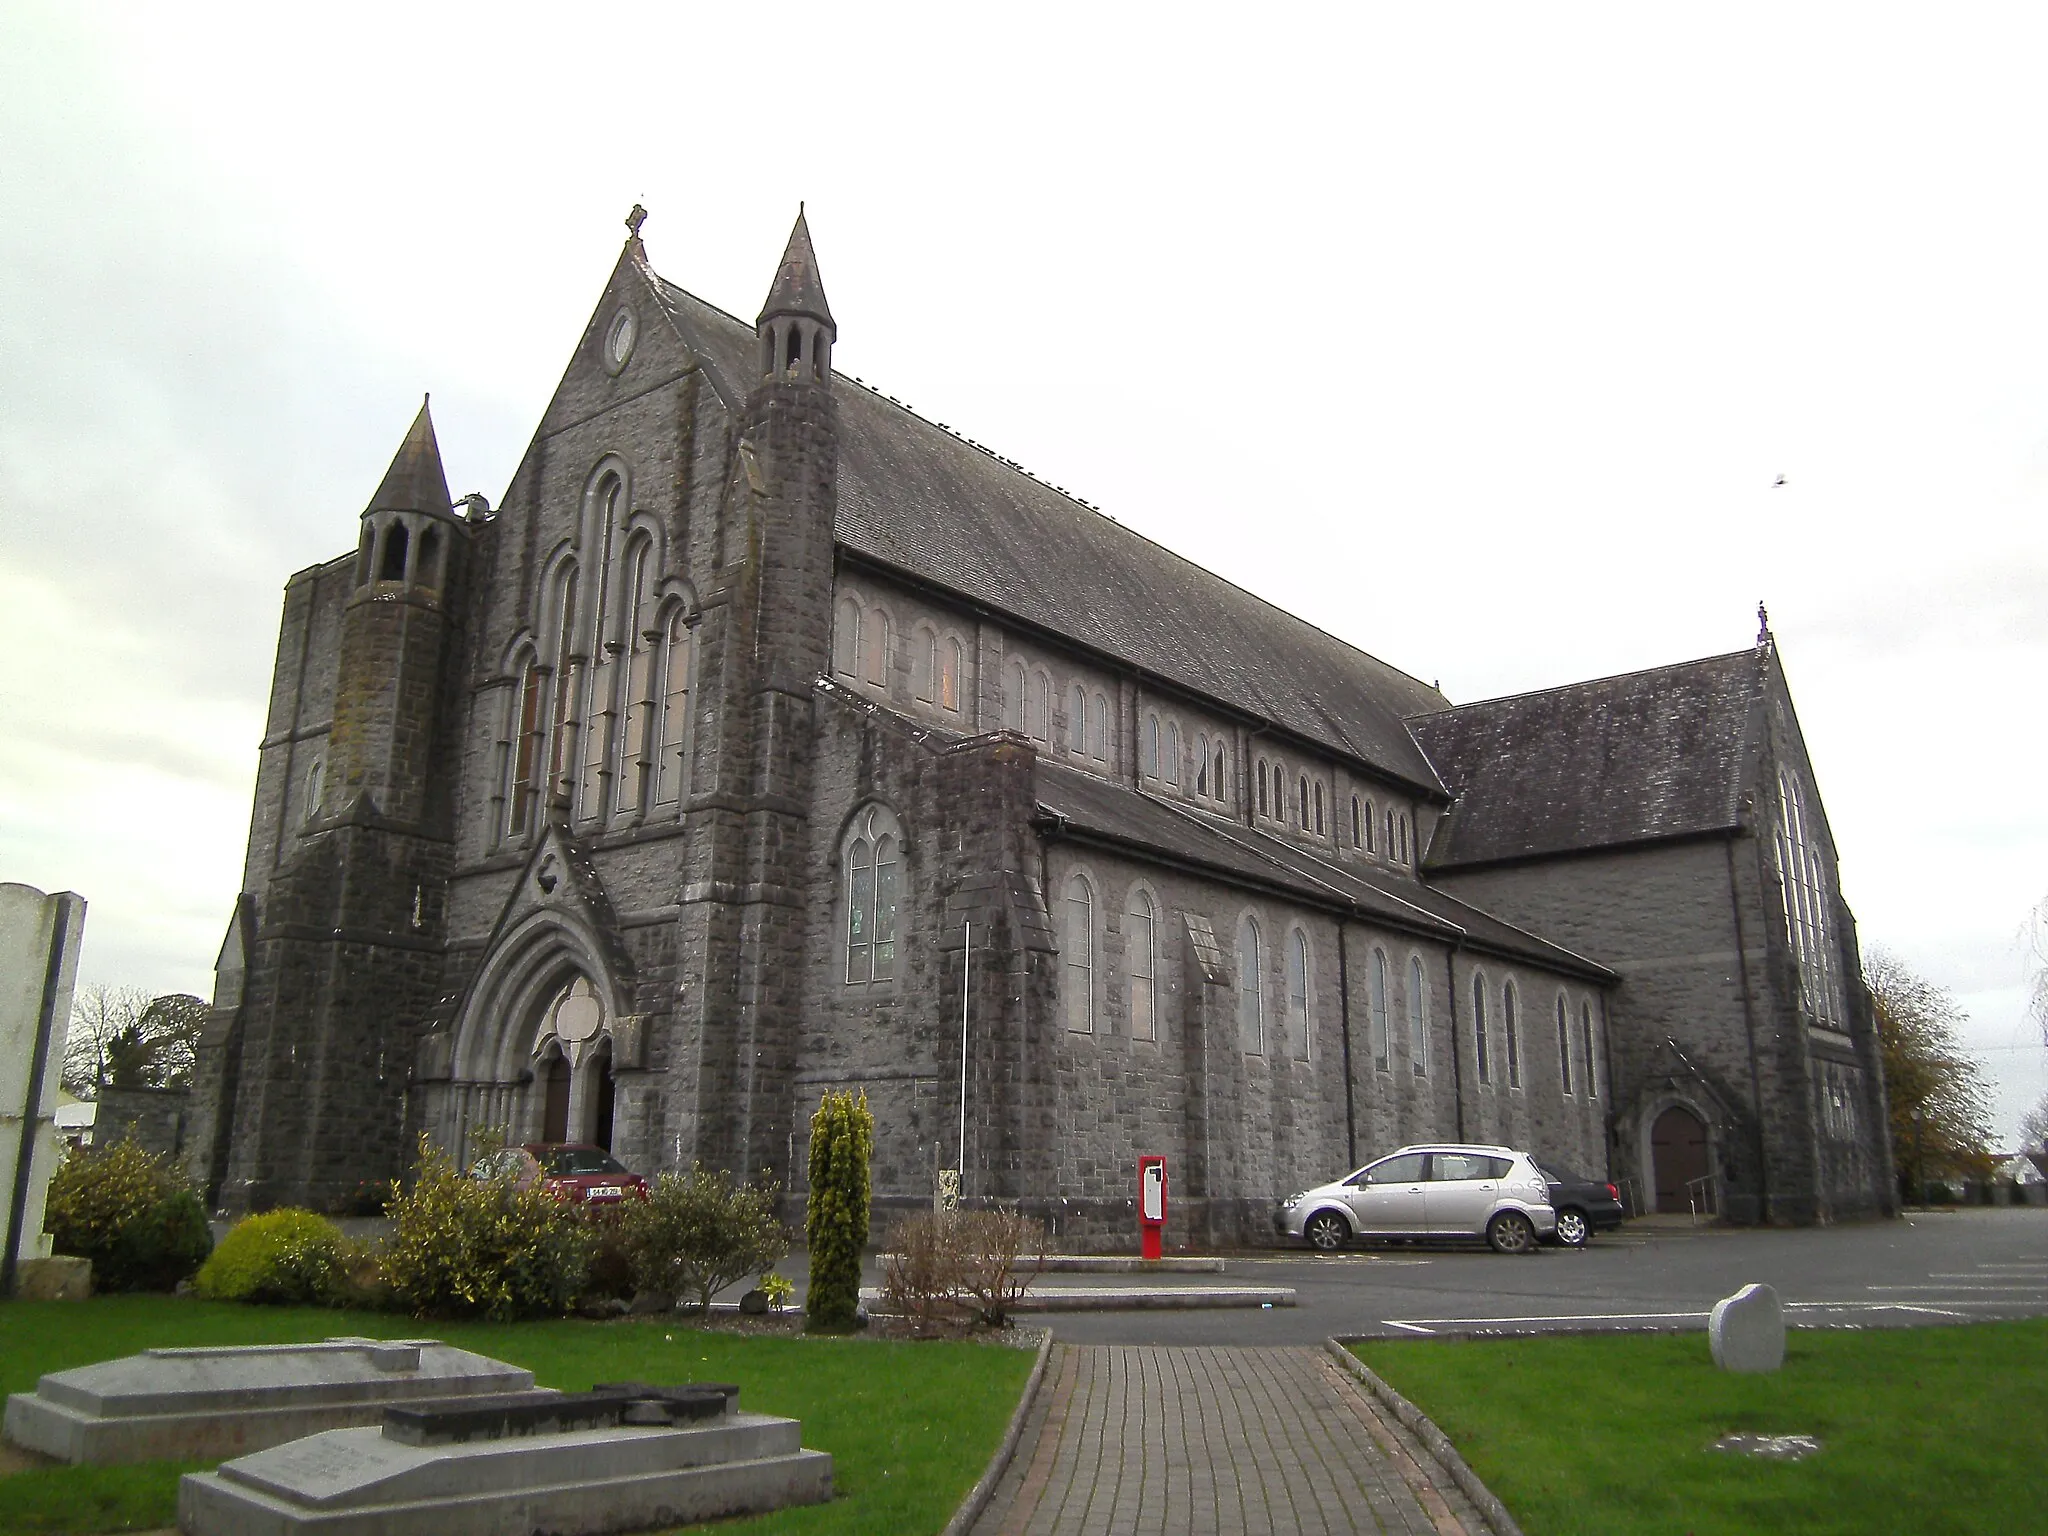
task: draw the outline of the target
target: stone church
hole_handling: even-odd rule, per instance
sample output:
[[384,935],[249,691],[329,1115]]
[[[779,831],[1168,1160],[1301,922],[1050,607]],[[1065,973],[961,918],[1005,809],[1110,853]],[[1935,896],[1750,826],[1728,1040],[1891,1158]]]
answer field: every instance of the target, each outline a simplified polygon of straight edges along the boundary
[[354,550],[288,581],[241,895],[220,956],[190,1142],[197,1176],[225,1209],[343,1204],[362,1181],[401,1174],[420,1131],[460,1153],[480,1130],[604,1144],[639,1172],[718,1165],[803,1197],[809,1117],[824,1089],[860,1088],[875,1112],[877,1208],[927,1202],[939,1169],[959,1167],[966,1196],[1022,1201],[1075,1244],[1128,1239],[1139,1155],[1168,1158],[1174,1241],[1260,1241],[1277,1199],[1412,1140],[1506,1142],[1624,1184],[1636,1208],[1807,1223],[1892,1208],[1880,1059],[1832,841],[1775,645],[1466,706],[1150,541],[831,366],[837,328],[802,217],[752,324],[675,287],[652,269],[634,213],[630,237],[500,506],[451,499],[425,407],[362,512]]

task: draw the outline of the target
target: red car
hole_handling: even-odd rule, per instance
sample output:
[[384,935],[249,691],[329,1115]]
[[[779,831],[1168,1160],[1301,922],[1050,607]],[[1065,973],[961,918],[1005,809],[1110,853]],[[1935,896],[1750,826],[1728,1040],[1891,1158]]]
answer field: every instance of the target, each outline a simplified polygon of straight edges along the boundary
[[570,1203],[597,1205],[613,1204],[631,1198],[646,1199],[648,1191],[645,1179],[630,1172],[606,1150],[593,1144],[559,1143],[536,1143],[505,1150],[479,1161],[470,1169],[470,1177],[481,1179],[510,1176],[518,1188],[526,1189],[538,1184],[544,1192]]

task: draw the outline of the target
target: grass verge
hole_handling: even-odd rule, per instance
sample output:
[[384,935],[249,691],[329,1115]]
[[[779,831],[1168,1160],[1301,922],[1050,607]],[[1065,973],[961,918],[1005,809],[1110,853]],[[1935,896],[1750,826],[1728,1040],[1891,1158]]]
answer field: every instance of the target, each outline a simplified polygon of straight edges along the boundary
[[[2043,1530],[2044,1467],[2048,1467],[2048,1319],[1956,1327],[1791,1333],[1784,1369],[1772,1375],[1734,1375],[1714,1368],[1704,1334],[1619,1334],[1518,1339],[1375,1342],[1353,1346],[1358,1357],[1431,1417],[1531,1536],[1595,1536],[1663,1532],[1700,1536],[1893,1532],[1956,1536]],[[1824,1449],[1800,1462],[1775,1462],[1708,1449],[1730,1431],[1816,1435]]]
[[[32,1391],[40,1374],[158,1347],[299,1342],[341,1334],[436,1338],[532,1369],[541,1385],[581,1391],[602,1380],[728,1380],[740,1383],[744,1407],[802,1419],[804,1445],[833,1454],[836,1498],[827,1505],[719,1524],[721,1536],[850,1531],[885,1536],[940,1530],[993,1455],[1032,1365],[1028,1351],[971,1342],[884,1343],[865,1339],[763,1338],[718,1334],[669,1321],[596,1323],[568,1320],[520,1324],[429,1324],[382,1314],[205,1303],[185,1298],[114,1296],[83,1303],[0,1303],[0,1391]],[[177,1479],[190,1465],[153,1463],[128,1468],[38,1467],[0,1479],[0,1535],[136,1530],[173,1525]]]

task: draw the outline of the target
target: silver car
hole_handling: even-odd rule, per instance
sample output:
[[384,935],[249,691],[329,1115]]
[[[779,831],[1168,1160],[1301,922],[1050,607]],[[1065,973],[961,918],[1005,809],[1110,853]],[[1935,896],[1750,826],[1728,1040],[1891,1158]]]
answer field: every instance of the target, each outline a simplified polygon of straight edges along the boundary
[[1355,1238],[1482,1238],[1500,1253],[1528,1253],[1555,1231],[1556,1217],[1548,1198],[1548,1182],[1527,1154],[1501,1145],[1429,1144],[1403,1147],[1338,1181],[1289,1196],[1276,1213],[1276,1225],[1284,1235],[1304,1239],[1319,1251],[1336,1251]]

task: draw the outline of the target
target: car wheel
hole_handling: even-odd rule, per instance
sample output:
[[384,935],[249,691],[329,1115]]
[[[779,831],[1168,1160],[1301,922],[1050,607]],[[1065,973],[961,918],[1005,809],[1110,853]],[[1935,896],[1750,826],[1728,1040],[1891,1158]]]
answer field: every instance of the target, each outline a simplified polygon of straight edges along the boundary
[[1560,1209],[1556,1216],[1556,1238],[1561,1245],[1573,1247],[1585,1247],[1590,1238],[1590,1228],[1588,1220],[1584,1213],[1575,1209]]
[[1536,1236],[1533,1224],[1527,1216],[1517,1211],[1502,1211],[1489,1222],[1486,1233],[1487,1240],[1495,1251],[1505,1254],[1520,1254],[1534,1251]]
[[1320,1252],[1334,1252],[1344,1247],[1350,1238],[1350,1227],[1343,1217],[1334,1212],[1323,1211],[1310,1218],[1303,1231],[1308,1242]]

